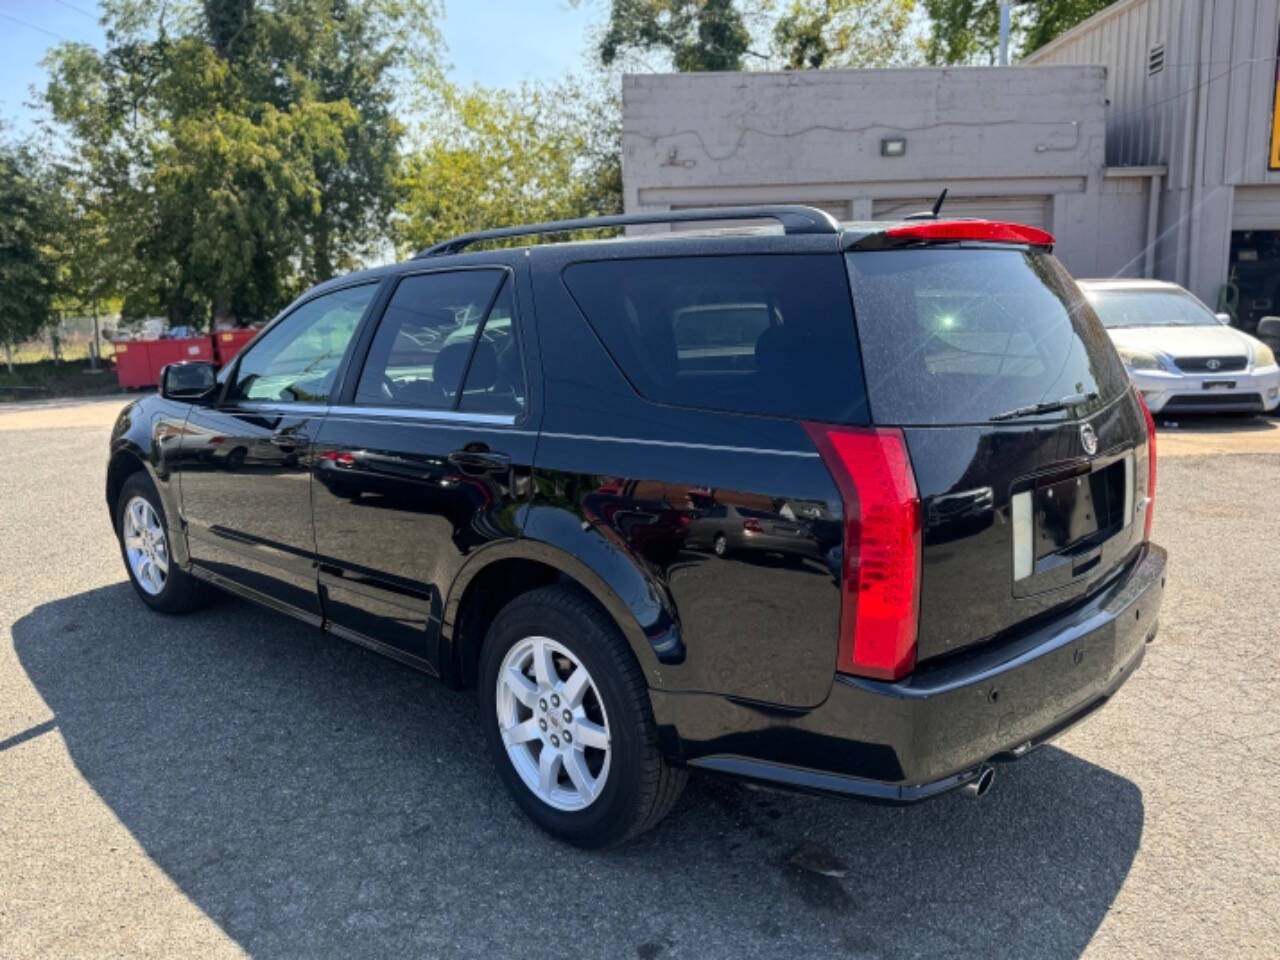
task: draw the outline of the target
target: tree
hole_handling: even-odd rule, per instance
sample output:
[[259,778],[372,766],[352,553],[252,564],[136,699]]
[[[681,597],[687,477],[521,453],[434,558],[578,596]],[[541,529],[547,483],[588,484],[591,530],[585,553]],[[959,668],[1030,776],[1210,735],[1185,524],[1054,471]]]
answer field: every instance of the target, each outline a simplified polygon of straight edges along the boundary
[[128,266],[121,277],[126,316],[162,312],[176,325],[269,315],[306,287],[355,266],[386,242],[398,193],[402,125],[394,117],[395,94],[411,71],[436,72],[436,0],[203,0],[108,0],[104,5],[106,51],[64,43],[47,60],[51,75],[44,101],[113,236],[128,244]]
[[526,86],[515,92],[482,88],[461,89],[442,82],[437,89],[438,102],[424,126],[425,140],[407,159],[402,207],[401,239],[409,251],[457,234],[496,225],[570,218],[621,212],[620,136],[616,106],[608,108],[583,87],[567,83],[553,88]]
[[29,147],[6,145],[0,148],[0,339],[4,344],[7,368],[13,373],[12,347],[35,336],[51,322],[56,270],[52,240],[56,229],[58,197]]
[[732,0],[613,0],[608,25],[599,46],[600,59],[605,66],[612,65],[624,50],[650,51],[658,47],[669,52],[678,72],[740,70],[751,40],[742,15]]
[[911,62],[919,56],[911,32],[917,0],[612,0],[608,22],[598,47],[601,64],[610,67],[625,57],[657,52],[667,56],[677,71],[740,70],[749,67],[796,69],[831,67],[888,66]]
[[[926,60],[931,63],[952,64],[995,63],[998,55],[999,11],[997,0],[924,0],[924,7],[930,23],[929,35],[924,44]],[[1059,35],[1108,5],[1113,0],[1036,0],[1016,4],[1011,12],[1011,49],[1025,55],[1046,44]]]
[[786,69],[824,68],[881,67],[901,65],[912,62],[917,54],[911,39],[911,28],[916,6],[915,0],[791,0],[773,28],[773,53],[784,60]]

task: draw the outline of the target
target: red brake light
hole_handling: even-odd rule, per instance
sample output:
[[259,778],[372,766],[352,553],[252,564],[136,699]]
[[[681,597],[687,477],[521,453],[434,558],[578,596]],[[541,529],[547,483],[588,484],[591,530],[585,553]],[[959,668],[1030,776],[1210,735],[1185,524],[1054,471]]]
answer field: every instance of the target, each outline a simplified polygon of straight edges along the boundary
[[762,528],[758,520],[749,518],[743,521],[743,529],[750,532],[759,533],[763,532]]
[[1148,450],[1148,469],[1147,502],[1144,529],[1144,541],[1150,541],[1152,530],[1153,513],[1156,488],[1156,470],[1157,464],[1156,433],[1154,419],[1141,393],[1137,392],[1146,423]]
[[841,626],[837,660],[838,671],[894,681],[913,670],[916,656],[920,590],[921,535],[921,504],[902,431],[879,428],[854,428],[808,423],[804,425],[841,492],[844,514]]
[[1020,224],[982,220],[958,220],[954,221],[925,221],[889,229],[884,233],[888,237],[926,241],[960,241],[964,240],[1011,243],[1050,247],[1055,243],[1054,237],[1045,230]]

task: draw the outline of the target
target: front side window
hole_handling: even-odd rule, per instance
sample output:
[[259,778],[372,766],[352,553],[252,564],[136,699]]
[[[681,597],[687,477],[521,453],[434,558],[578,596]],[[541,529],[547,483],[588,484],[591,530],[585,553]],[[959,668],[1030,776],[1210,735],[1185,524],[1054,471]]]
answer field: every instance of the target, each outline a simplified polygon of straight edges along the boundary
[[333,387],[340,364],[365,311],[376,292],[378,283],[371,283],[336,291],[307,301],[278,323],[241,356],[227,396],[227,401],[326,402]]
[[459,398],[461,385],[486,314],[506,276],[502,270],[486,269],[429,273],[404,277],[396,288],[375,335],[357,387],[356,403],[452,410]]

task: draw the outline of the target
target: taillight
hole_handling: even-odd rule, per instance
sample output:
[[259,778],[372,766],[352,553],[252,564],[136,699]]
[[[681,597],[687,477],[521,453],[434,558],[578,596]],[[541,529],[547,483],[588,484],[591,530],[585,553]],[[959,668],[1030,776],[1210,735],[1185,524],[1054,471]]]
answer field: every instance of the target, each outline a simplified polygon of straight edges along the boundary
[[1148,451],[1148,470],[1147,501],[1144,530],[1144,541],[1150,541],[1151,537],[1155,494],[1156,490],[1156,468],[1157,464],[1156,435],[1154,419],[1140,391],[1135,391],[1141,406],[1146,423]]
[[978,241],[1014,243],[1050,247],[1056,242],[1051,234],[1041,229],[1020,224],[983,220],[958,220],[954,221],[926,221],[889,229],[884,232],[887,237],[928,241]]
[[894,681],[913,670],[916,657],[920,588],[921,540],[921,504],[902,431],[882,428],[855,428],[808,423],[804,425],[837,485],[843,502],[844,522],[841,619],[837,661],[838,671]]
[[756,533],[762,533],[763,530],[758,520],[749,518],[743,521],[743,529],[746,531]]

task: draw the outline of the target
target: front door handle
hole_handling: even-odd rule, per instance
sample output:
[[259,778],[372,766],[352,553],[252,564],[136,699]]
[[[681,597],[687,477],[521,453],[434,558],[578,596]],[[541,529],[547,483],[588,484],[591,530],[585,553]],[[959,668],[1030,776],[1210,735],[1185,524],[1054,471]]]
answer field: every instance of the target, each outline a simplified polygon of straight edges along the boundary
[[510,467],[511,459],[507,454],[482,448],[477,445],[452,452],[448,456],[449,462],[467,472],[494,472],[505,471]]

